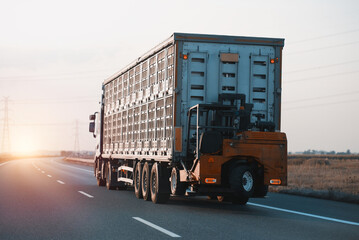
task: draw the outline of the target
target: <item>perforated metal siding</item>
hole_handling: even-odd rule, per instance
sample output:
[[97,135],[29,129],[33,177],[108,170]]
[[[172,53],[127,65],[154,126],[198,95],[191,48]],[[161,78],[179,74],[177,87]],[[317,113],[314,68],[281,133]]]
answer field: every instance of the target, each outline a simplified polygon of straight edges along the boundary
[[105,154],[140,155],[170,156],[172,152],[173,104],[174,66],[174,46],[172,45],[155,54],[146,60],[134,66],[111,81],[107,82],[104,87],[104,115],[103,148]]

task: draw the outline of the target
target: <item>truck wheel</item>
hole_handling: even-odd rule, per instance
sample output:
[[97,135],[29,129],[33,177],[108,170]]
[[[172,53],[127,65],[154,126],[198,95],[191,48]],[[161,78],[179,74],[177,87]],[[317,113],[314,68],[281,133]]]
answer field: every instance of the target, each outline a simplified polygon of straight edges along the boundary
[[106,185],[106,181],[102,179],[97,179],[97,185],[100,186],[105,186]]
[[97,179],[98,166],[97,168],[98,162],[98,161],[96,157],[95,156],[94,167],[94,175]]
[[106,186],[106,182],[105,179],[102,178],[102,174],[98,174],[99,171],[101,173],[102,172],[100,168],[100,166],[103,166],[103,164],[100,165],[100,161],[97,161],[96,165],[95,165],[97,173],[96,177],[97,181],[97,185],[100,186]]
[[167,170],[163,165],[162,167],[159,163],[155,163],[152,168],[150,177],[150,181],[151,199],[153,203],[163,203],[167,202],[170,196],[170,192],[169,175]]
[[137,162],[136,167],[135,165],[134,180],[134,188],[135,194],[138,199],[142,198],[142,190],[141,183],[142,167],[140,162]]
[[178,169],[174,167],[172,168],[171,177],[171,194],[175,195],[179,195],[181,196],[185,194],[186,190],[186,184],[180,182],[180,178]]
[[106,182],[106,186],[108,190],[112,190],[116,189],[116,187],[114,183],[116,176],[116,172],[114,172],[112,171],[112,167],[110,163],[108,163],[107,172]]
[[151,175],[149,164],[146,162],[144,165],[142,172],[141,182],[142,188],[142,195],[144,200],[149,201],[151,200],[150,183],[150,173]]
[[229,181],[231,189],[235,191],[234,196],[236,198],[247,198],[251,197],[254,191],[254,180],[253,176],[254,176],[252,171],[251,168],[245,165],[237,165],[231,172],[229,177]]

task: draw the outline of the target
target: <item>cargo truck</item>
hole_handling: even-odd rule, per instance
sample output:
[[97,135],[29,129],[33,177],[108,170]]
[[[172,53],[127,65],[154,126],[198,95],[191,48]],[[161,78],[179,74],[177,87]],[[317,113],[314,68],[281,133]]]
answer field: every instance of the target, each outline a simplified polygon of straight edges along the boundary
[[174,33],[166,40],[149,51],[103,82],[100,110],[90,117],[90,130],[97,140],[94,173],[99,186],[105,186],[109,189],[125,189],[129,186],[133,186],[136,197],[156,203],[165,203],[172,195],[205,195],[212,199],[216,198],[220,201],[227,200],[237,204],[246,204],[250,197],[264,197],[267,193],[269,185],[287,185],[287,141],[285,133],[280,132],[281,116],[281,75],[283,39],[178,33]]

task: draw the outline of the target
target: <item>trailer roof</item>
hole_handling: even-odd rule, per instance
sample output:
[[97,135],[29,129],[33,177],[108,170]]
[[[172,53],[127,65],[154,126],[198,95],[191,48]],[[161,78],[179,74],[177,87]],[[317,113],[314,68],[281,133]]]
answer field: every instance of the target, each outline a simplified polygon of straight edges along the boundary
[[104,85],[116,78],[140,62],[144,61],[153,54],[165,48],[170,45],[176,41],[204,42],[213,43],[241,44],[246,45],[258,45],[284,47],[284,39],[280,38],[274,38],[252,37],[237,36],[221,35],[197,34],[185,33],[173,33],[171,36],[144,54],[140,57],[129,64],[121,70],[112,75],[104,80]]

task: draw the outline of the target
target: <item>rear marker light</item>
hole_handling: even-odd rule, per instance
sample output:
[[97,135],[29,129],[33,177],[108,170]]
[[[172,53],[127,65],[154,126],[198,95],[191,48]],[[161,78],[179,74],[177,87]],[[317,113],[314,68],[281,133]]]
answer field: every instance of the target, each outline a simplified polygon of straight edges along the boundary
[[205,183],[211,184],[216,183],[216,179],[214,178],[205,178]]
[[280,185],[281,184],[281,180],[279,179],[271,179],[270,182],[270,184],[275,185]]

